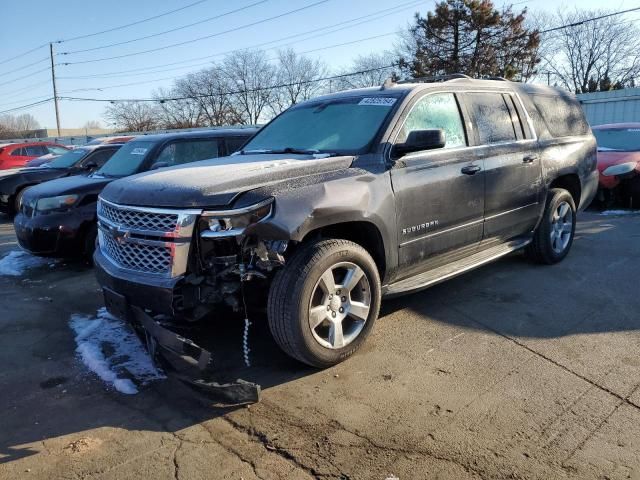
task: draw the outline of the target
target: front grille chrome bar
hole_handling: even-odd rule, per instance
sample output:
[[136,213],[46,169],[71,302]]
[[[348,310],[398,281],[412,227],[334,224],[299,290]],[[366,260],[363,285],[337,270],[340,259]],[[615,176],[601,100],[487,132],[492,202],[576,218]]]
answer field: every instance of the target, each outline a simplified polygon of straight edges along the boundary
[[190,245],[197,218],[201,215],[201,210],[181,210],[138,207],[117,204],[99,198],[98,207],[99,244],[101,253],[117,267],[137,273],[172,278],[180,276],[186,272]]

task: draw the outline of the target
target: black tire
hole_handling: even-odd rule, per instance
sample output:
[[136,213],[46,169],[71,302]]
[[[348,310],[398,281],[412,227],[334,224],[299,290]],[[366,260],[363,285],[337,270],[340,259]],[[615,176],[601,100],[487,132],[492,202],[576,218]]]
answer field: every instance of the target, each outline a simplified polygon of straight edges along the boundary
[[[532,243],[527,246],[526,251],[527,256],[536,263],[551,265],[562,261],[570,251],[574,239],[576,222],[576,208],[574,200],[570,193],[566,190],[559,188],[554,188],[548,192],[545,210],[541,221],[535,232]],[[571,226],[571,230],[568,242],[560,252],[555,249],[551,236],[553,229],[553,221],[554,215],[562,203],[568,204],[572,213]]]
[[[380,277],[374,260],[364,248],[353,242],[340,239],[328,239],[302,245],[287,261],[285,265],[275,276],[269,292],[268,305],[268,323],[275,341],[285,353],[302,362],[318,368],[326,368],[341,362],[353,354],[365,340],[371,330],[379,312],[381,297]],[[310,309],[320,278],[328,269],[346,263],[359,267],[364,273],[369,286],[369,311],[359,333],[352,341],[341,348],[326,348],[316,339],[309,323]],[[350,314],[345,314],[345,321],[351,321]],[[360,286],[355,294],[366,289]]]
[[12,211],[11,213],[16,216],[20,209],[20,203],[23,196],[25,192],[27,187],[25,187],[18,191],[15,195],[13,199]]
[[84,240],[83,257],[90,262],[94,261],[93,260],[93,254],[95,250],[97,243],[97,226],[94,224],[86,230],[86,235]]

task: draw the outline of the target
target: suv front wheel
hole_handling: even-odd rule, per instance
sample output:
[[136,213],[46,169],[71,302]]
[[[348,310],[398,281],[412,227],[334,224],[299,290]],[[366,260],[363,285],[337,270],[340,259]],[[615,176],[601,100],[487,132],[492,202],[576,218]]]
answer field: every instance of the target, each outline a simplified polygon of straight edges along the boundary
[[364,248],[351,241],[336,239],[318,241],[301,246],[288,260],[285,266],[276,274],[269,293],[268,316],[270,329],[278,345],[289,355],[311,366],[325,368],[339,363],[354,353],[368,336],[379,313],[381,294],[380,278],[375,262]]
[[560,262],[568,253],[572,245],[575,233],[576,221],[576,207],[572,196],[566,189],[554,188],[549,191],[547,198],[546,207],[540,224],[535,232],[532,243],[528,246],[526,251],[529,257],[538,263],[547,264],[554,264]]

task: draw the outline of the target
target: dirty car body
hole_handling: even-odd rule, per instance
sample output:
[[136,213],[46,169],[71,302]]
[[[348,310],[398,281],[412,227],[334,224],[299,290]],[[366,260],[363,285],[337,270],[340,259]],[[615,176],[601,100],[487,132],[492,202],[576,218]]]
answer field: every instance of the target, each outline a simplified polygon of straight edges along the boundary
[[[243,295],[253,304],[265,302],[273,337],[287,353],[308,364],[322,367],[337,363],[355,351],[377,317],[380,297],[419,290],[532,243],[540,224],[547,226],[548,195],[564,195],[563,216],[589,205],[597,186],[595,142],[577,102],[569,95],[550,88],[462,78],[444,82],[401,84],[336,93],[295,105],[268,124],[240,152],[221,165],[205,161],[114,182],[103,191],[99,204],[100,246],[94,256],[98,278],[105,291],[106,304],[120,316],[131,318],[132,307],[171,320],[174,326],[205,319],[221,304],[242,311]],[[568,233],[553,230],[569,246]],[[547,263],[560,260],[567,252],[561,251]],[[327,261],[330,274],[321,274]],[[553,119],[563,125],[548,125]]]

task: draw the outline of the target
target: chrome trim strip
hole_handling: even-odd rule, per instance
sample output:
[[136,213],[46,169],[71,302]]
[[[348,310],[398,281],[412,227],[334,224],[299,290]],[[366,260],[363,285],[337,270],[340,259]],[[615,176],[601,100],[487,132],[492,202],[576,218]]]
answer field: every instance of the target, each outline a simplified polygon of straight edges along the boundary
[[151,207],[139,207],[127,205],[119,204],[112,202],[106,200],[99,195],[99,200],[116,208],[137,211],[143,213],[152,213],[169,214],[178,215],[182,214],[189,215],[197,215],[201,214],[202,210],[200,209],[166,209]]
[[251,212],[262,207],[273,203],[274,198],[272,197],[268,199],[249,206],[236,209],[224,210],[203,210],[201,213],[202,217],[221,216],[226,216],[237,215]]
[[412,239],[400,244],[399,246],[402,247],[417,241],[423,240],[443,234],[451,232],[482,223],[484,222],[484,218],[470,222],[460,225],[448,228],[440,231],[429,233],[425,235],[418,237]]
[[493,215],[477,220],[443,230],[431,233],[412,239],[400,244],[399,246],[402,247],[420,240],[425,240],[429,238],[461,229],[480,223],[484,223],[485,221],[490,220],[506,215],[534,206],[539,205],[539,203],[535,202],[530,204]]

